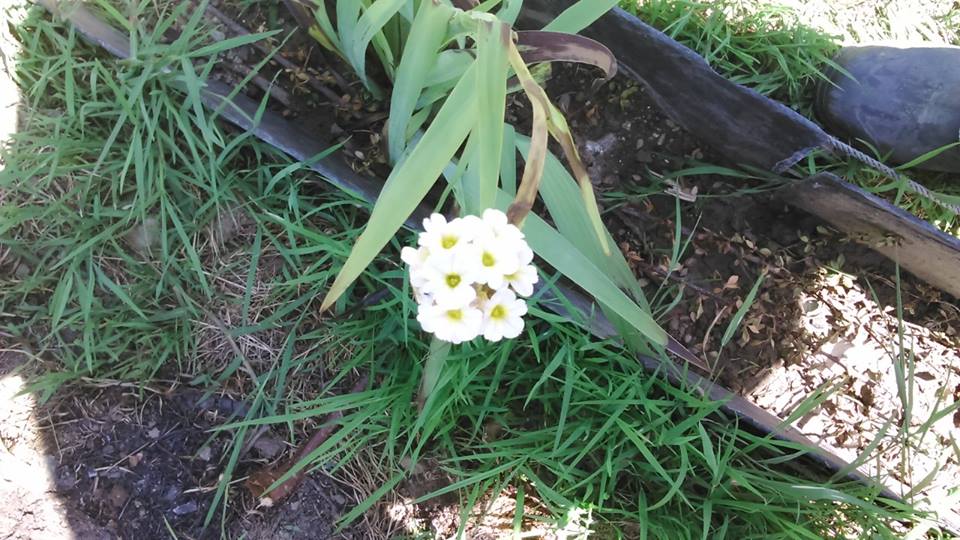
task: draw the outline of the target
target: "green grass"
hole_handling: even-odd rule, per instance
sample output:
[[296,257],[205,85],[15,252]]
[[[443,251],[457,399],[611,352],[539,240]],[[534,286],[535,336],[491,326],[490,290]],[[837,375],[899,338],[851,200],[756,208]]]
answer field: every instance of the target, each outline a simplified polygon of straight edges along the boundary
[[[421,414],[413,403],[429,343],[413,321],[413,306],[393,244],[347,294],[337,311],[366,292],[387,288],[388,299],[346,318],[319,320],[315,312],[324,291],[348,253],[367,214],[356,201],[312,187],[315,177],[289,173],[288,162],[249,136],[226,131],[199,104],[195,93],[176,90],[203,74],[205,59],[190,56],[203,43],[202,31],[185,44],[161,45],[145,34],[135,60],[118,62],[79,42],[73,32],[35,12],[17,31],[26,48],[16,67],[27,96],[25,127],[2,152],[0,254],[6,279],[0,281],[1,330],[30,345],[46,373],[34,386],[48,396],[60,385],[83,378],[149,381],[162,376],[237,393],[253,405],[247,418],[223,427],[235,436],[231,453],[220,458],[224,474],[209,521],[223,521],[240,493],[229,483],[243,469],[239,449],[253,426],[270,424],[293,437],[300,427],[342,408],[341,429],[311,456],[310,467],[375,469],[385,480],[380,495],[403,477],[404,463],[434,458],[452,482],[424,498],[455,490],[466,515],[488,495],[511,487],[518,497],[540,501],[546,513],[515,518],[525,528],[536,520],[564,524],[574,507],[591,511],[597,537],[702,538],[896,538],[918,516],[911,508],[884,501],[864,485],[809,479],[800,460],[805,449],[756,435],[717,413],[719,404],[647,373],[618,344],[593,340],[580,327],[533,306],[530,326],[521,339],[501,344],[471,344],[452,351]],[[361,372],[377,382],[361,395],[342,396],[343,381]],[[271,348],[266,355],[247,345],[253,337]],[[239,222],[231,234],[218,224],[225,217]]]
[[839,47],[836,38],[803,24],[791,8],[774,4],[747,2],[739,0],[702,1],[692,0],[626,0],[622,6],[646,22],[699,53],[716,71],[732,81],[754,89],[760,93],[781,101],[808,115],[812,113],[813,86],[824,78],[823,70]]

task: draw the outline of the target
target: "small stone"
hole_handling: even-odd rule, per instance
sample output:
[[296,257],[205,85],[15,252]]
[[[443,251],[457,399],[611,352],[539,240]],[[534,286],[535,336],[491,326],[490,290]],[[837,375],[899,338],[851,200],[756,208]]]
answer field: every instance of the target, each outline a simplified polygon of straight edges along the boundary
[[172,512],[176,515],[180,516],[190,514],[197,510],[197,505],[195,501],[190,501],[173,508]]
[[133,250],[142,255],[147,255],[160,244],[161,229],[159,221],[154,217],[147,217],[142,224],[136,226],[125,235],[125,241]]
[[154,427],[147,432],[147,437],[151,439],[158,439],[160,436],[160,432],[158,428]]
[[267,459],[272,459],[282,452],[284,448],[283,443],[271,437],[266,436],[262,436],[254,443],[253,448],[263,457]]
[[15,267],[14,272],[14,277],[17,279],[23,279],[29,276],[31,272],[30,266],[25,263],[21,262]]
[[653,161],[653,154],[649,151],[643,150],[639,150],[635,156],[637,161],[641,163],[649,163]]
[[211,450],[209,446],[204,446],[197,454],[197,458],[208,462],[211,458]]
[[180,495],[181,491],[177,486],[169,486],[163,495],[162,499],[169,502],[173,501]]
[[110,490],[107,496],[110,503],[112,505],[116,508],[122,507],[128,498],[129,494],[125,487],[120,484],[115,484]]
[[67,466],[57,468],[57,474],[55,480],[55,487],[57,491],[67,491],[73,488],[76,484],[76,479],[72,471]]

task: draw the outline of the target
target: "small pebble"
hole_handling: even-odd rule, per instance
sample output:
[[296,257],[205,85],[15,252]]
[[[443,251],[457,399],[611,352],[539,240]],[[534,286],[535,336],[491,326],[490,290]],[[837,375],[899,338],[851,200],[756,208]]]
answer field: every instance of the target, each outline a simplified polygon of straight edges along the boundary
[[269,436],[262,436],[254,443],[253,447],[263,458],[271,459],[275,457],[283,451],[284,447],[283,443]]
[[195,501],[190,501],[174,508],[172,511],[174,514],[180,516],[190,514],[197,510],[197,505]]

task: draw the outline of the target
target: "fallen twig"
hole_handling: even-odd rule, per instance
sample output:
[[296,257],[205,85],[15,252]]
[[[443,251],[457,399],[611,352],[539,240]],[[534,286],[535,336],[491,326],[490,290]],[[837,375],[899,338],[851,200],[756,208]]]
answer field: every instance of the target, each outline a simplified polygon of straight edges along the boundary
[[[270,507],[280,502],[294,492],[307,473],[307,467],[302,467],[274,489],[268,492],[269,488],[284,476],[332,435],[337,429],[336,421],[343,417],[343,411],[335,411],[326,416],[322,425],[307,442],[302,445],[292,457],[283,462],[278,466],[266,467],[250,475],[245,484],[252,495],[259,498],[259,502],[263,506]],[[352,389],[350,393],[358,393],[366,387],[368,380],[364,375]]]

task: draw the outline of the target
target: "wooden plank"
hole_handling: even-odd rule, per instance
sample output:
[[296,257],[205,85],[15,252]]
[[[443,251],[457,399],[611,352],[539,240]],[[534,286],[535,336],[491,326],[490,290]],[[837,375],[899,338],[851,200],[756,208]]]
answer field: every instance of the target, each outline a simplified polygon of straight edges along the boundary
[[779,193],[786,202],[816,215],[853,238],[892,259],[914,275],[960,299],[960,239],[943,233],[924,221],[876,196],[846,182],[831,173],[823,173],[794,183]]

